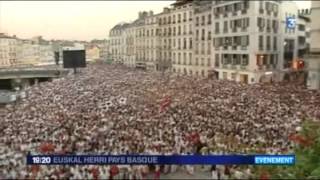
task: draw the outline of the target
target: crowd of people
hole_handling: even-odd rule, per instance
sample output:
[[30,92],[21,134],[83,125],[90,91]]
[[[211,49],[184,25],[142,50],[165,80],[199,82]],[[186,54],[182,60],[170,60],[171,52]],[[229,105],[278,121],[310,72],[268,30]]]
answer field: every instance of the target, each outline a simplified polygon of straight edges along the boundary
[[212,174],[212,178],[248,178],[253,177],[249,166],[179,166],[175,165],[155,166],[74,166],[26,166],[26,157],[27,153],[34,154],[121,154],[191,154],[195,153],[212,154],[286,153],[292,152],[294,144],[288,139],[289,135],[301,129],[302,122],[309,119],[316,119],[320,109],[320,92],[308,90],[303,86],[292,84],[258,84],[248,85],[225,80],[219,80],[181,75],[136,70],[114,65],[90,65],[77,75],[70,74],[62,78],[32,86],[26,90],[27,97],[20,101],[0,109],[0,179],[13,178],[59,179],[63,178],[78,179],[146,179],[153,172],[152,178],[158,179],[162,175],[185,170],[191,177],[200,172],[206,172]]

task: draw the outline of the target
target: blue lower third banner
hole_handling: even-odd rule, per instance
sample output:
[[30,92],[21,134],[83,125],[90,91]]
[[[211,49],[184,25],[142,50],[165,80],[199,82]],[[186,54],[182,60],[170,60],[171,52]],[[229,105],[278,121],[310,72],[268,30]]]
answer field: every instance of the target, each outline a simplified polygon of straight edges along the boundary
[[194,165],[198,164],[209,165],[225,165],[229,164],[242,165],[295,165],[295,155],[169,155],[171,156],[163,155],[27,155],[27,164],[32,165],[38,164],[57,165],[100,165],[121,164],[140,165],[144,165],[159,164],[157,165],[171,164],[184,165],[182,164]]

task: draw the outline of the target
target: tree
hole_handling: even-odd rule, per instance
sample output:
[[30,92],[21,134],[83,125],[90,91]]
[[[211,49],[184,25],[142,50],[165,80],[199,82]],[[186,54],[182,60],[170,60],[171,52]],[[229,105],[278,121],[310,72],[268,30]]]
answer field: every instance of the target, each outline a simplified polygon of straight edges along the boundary
[[304,123],[302,132],[298,134],[311,142],[310,144],[301,144],[297,143],[294,150],[296,157],[296,163],[294,166],[282,167],[269,167],[261,168],[257,171],[260,175],[262,171],[267,171],[271,176],[271,178],[283,179],[287,178],[294,179],[320,179],[320,126],[319,122],[312,121],[308,121]]

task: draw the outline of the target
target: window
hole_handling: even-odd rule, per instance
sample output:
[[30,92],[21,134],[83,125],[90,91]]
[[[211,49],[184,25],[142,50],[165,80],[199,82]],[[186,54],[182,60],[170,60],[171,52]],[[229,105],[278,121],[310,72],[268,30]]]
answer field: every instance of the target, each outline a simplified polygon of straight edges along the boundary
[[216,22],[215,25],[215,34],[219,34],[219,30],[220,30],[219,26],[219,22]]
[[231,73],[231,76],[232,80],[236,80],[236,73]]
[[210,13],[208,16],[208,25],[211,25],[211,20],[212,18]]
[[263,36],[261,34],[259,37],[259,44],[258,42],[259,46],[259,50],[263,50],[263,44],[264,44],[263,40]]
[[189,65],[192,65],[192,53],[189,53]]
[[207,60],[207,66],[210,67],[211,65],[211,59],[209,57]]
[[272,27],[274,31],[274,33],[277,33],[278,27],[278,21],[277,20],[273,20],[272,23]]
[[200,25],[199,24],[199,17],[196,17],[196,26]]
[[259,4],[259,13],[262,14],[264,13],[263,2],[264,1],[260,1]]
[[224,21],[224,33],[227,33],[228,31],[228,21]]
[[227,80],[227,72],[223,72],[223,79],[226,80]]
[[299,24],[298,27],[299,31],[305,31],[305,25],[303,25]]
[[267,50],[270,50],[271,48],[271,43],[270,40],[271,42],[270,36],[267,36]]
[[189,49],[192,49],[192,38],[189,38]]
[[202,29],[202,31],[201,40],[205,40],[205,29]]
[[242,61],[241,65],[244,65],[245,66],[249,64],[248,55],[247,54],[243,54],[242,57]]
[[274,37],[273,40],[273,47],[274,51],[277,51],[277,37]]
[[196,33],[196,40],[199,40],[199,30],[197,28]]
[[201,25],[205,25],[205,16],[202,16],[202,21]]
[[271,32],[271,28],[270,19],[267,19],[267,32]]
[[219,67],[220,63],[220,61],[219,56],[220,58],[219,54],[215,54],[215,67]]

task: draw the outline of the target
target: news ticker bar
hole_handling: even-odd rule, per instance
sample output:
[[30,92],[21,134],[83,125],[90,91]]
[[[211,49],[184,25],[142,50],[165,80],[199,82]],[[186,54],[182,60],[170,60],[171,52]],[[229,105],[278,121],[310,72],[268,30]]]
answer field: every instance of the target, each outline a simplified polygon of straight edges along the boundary
[[295,165],[295,155],[169,155],[112,155],[27,155],[27,164],[30,165],[93,165],[113,165],[111,164],[123,165],[127,164],[132,165],[148,165],[152,164],[163,165],[165,164],[170,165],[170,164],[183,165],[187,164],[190,165],[195,165],[199,164],[208,165],[225,165],[229,164],[242,165]]

